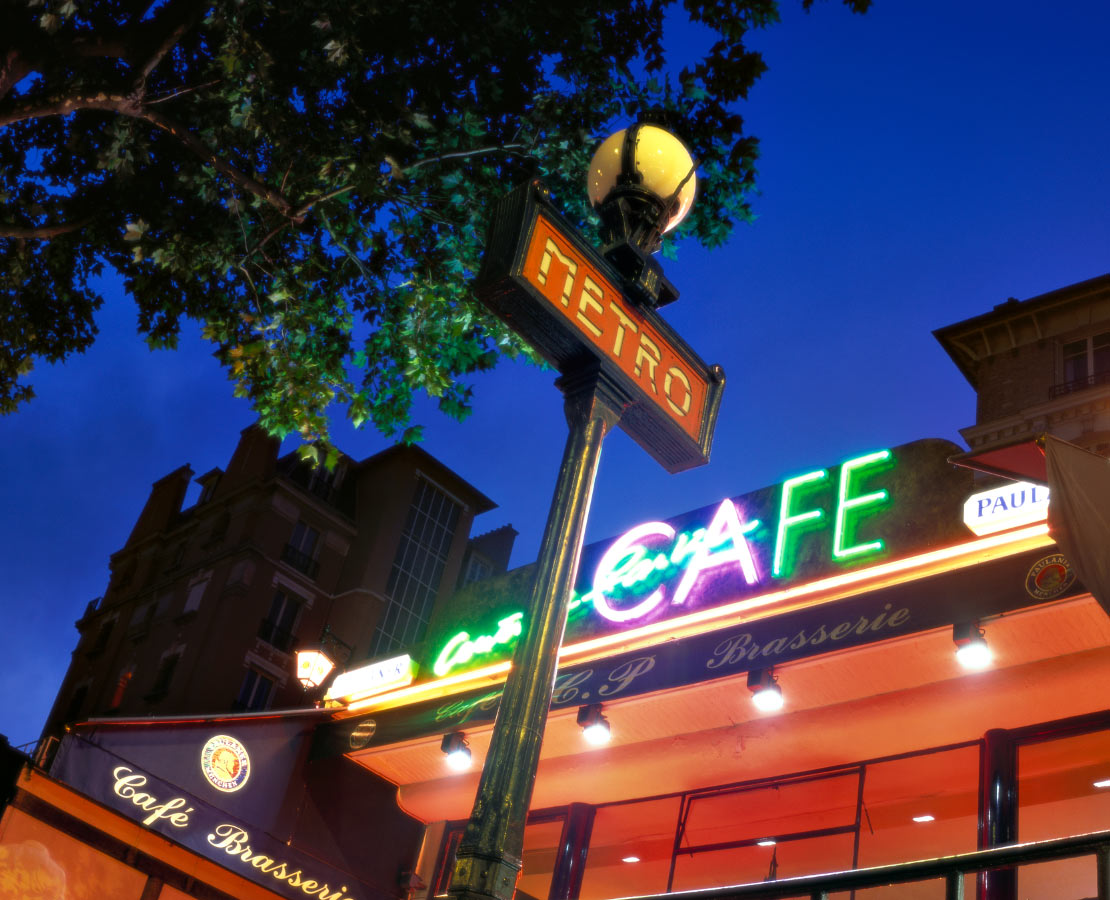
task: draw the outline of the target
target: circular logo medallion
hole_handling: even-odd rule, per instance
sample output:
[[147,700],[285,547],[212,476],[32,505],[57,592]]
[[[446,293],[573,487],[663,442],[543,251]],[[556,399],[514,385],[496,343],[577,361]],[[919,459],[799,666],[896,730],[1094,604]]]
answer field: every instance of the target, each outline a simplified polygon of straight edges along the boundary
[[1076,581],[1076,574],[1062,554],[1054,554],[1041,559],[1031,567],[1027,575],[1025,585],[1028,594],[1035,599],[1048,600],[1061,596]]
[[371,741],[376,731],[376,722],[372,719],[367,719],[360,723],[354,728],[349,737],[349,742],[351,749],[356,750],[365,748]]
[[208,782],[220,791],[231,792],[239,790],[248,780],[250,769],[250,760],[245,748],[237,739],[226,735],[216,735],[208,740],[201,753],[201,768]]

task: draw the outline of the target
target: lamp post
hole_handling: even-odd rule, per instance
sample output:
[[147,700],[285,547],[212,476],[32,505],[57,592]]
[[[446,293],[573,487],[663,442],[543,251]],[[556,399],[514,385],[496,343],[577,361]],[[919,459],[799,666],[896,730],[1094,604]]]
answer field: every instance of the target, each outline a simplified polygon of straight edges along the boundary
[[535,181],[509,194],[494,210],[490,241],[478,281],[479,297],[563,373],[555,383],[562,392],[569,431],[540,550],[522,638],[517,645],[498,711],[473,810],[458,850],[449,893],[460,900],[511,900],[520,873],[523,838],[573,585],[575,581],[602,440],[618,423],[671,472],[706,462],[724,381],[720,367],[707,367],[653,310],[678,296],[651,255],[659,247],[662,233],[677,225],[693,203],[695,163],[681,141],[658,127],[640,124],[615,134],[602,144],[592,161],[587,186],[603,221],[604,257],[600,256],[551,206],[544,186]]

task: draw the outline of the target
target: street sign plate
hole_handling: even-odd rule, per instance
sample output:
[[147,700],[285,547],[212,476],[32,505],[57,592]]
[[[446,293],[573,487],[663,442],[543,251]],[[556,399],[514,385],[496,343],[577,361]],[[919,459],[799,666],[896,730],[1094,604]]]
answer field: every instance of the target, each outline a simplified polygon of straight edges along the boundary
[[478,297],[560,371],[568,375],[584,364],[597,362],[633,399],[622,415],[620,426],[669,471],[675,472],[706,463],[725,379],[719,366],[707,366],[655,312],[627,298],[619,288],[620,276],[550,205],[542,201],[534,183],[509,193],[496,208],[489,244],[478,283]]

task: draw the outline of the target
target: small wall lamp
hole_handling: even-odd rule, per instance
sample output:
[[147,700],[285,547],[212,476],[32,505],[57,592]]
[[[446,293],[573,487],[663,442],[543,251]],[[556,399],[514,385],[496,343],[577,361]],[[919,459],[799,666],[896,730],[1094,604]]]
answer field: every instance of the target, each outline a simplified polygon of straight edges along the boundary
[[443,736],[441,747],[442,752],[446,755],[446,763],[452,770],[461,772],[469,769],[472,761],[472,755],[463,732],[451,732]]
[[747,683],[752,695],[753,704],[762,712],[773,712],[782,709],[784,702],[782,692],[777,683],[777,679],[772,668],[751,670],[748,674]]
[[975,670],[985,668],[992,662],[993,655],[985,639],[984,631],[979,627],[978,622],[957,623],[953,627],[953,640],[956,645],[956,657],[961,666],[967,669]]
[[608,743],[611,737],[611,730],[608,720],[602,713],[602,704],[591,704],[580,707],[577,716],[577,723],[582,729],[584,739],[593,746],[600,746]]

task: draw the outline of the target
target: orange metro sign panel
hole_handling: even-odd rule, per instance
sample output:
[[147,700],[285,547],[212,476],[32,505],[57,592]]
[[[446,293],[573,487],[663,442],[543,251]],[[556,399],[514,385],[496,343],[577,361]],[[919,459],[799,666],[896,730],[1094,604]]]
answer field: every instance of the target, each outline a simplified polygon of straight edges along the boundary
[[541,215],[537,218],[528,247],[522,274],[552,306],[596,348],[619,367],[661,411],[675,422],[694,440],[698,439],[708,391],[708,378],[689,364],[600,271],[595,268]]
[[706,463],[725,379],[719,366],[707,366],[657,313],[626,296],[620,288],[621,276],[549,205],[531,183],[513,191],[495,207],[490,239],[477,285],[480,299],[563,374],[570,374],[586,364],[598,364],[630,399],[619,425],[669,471],[675,472]]

